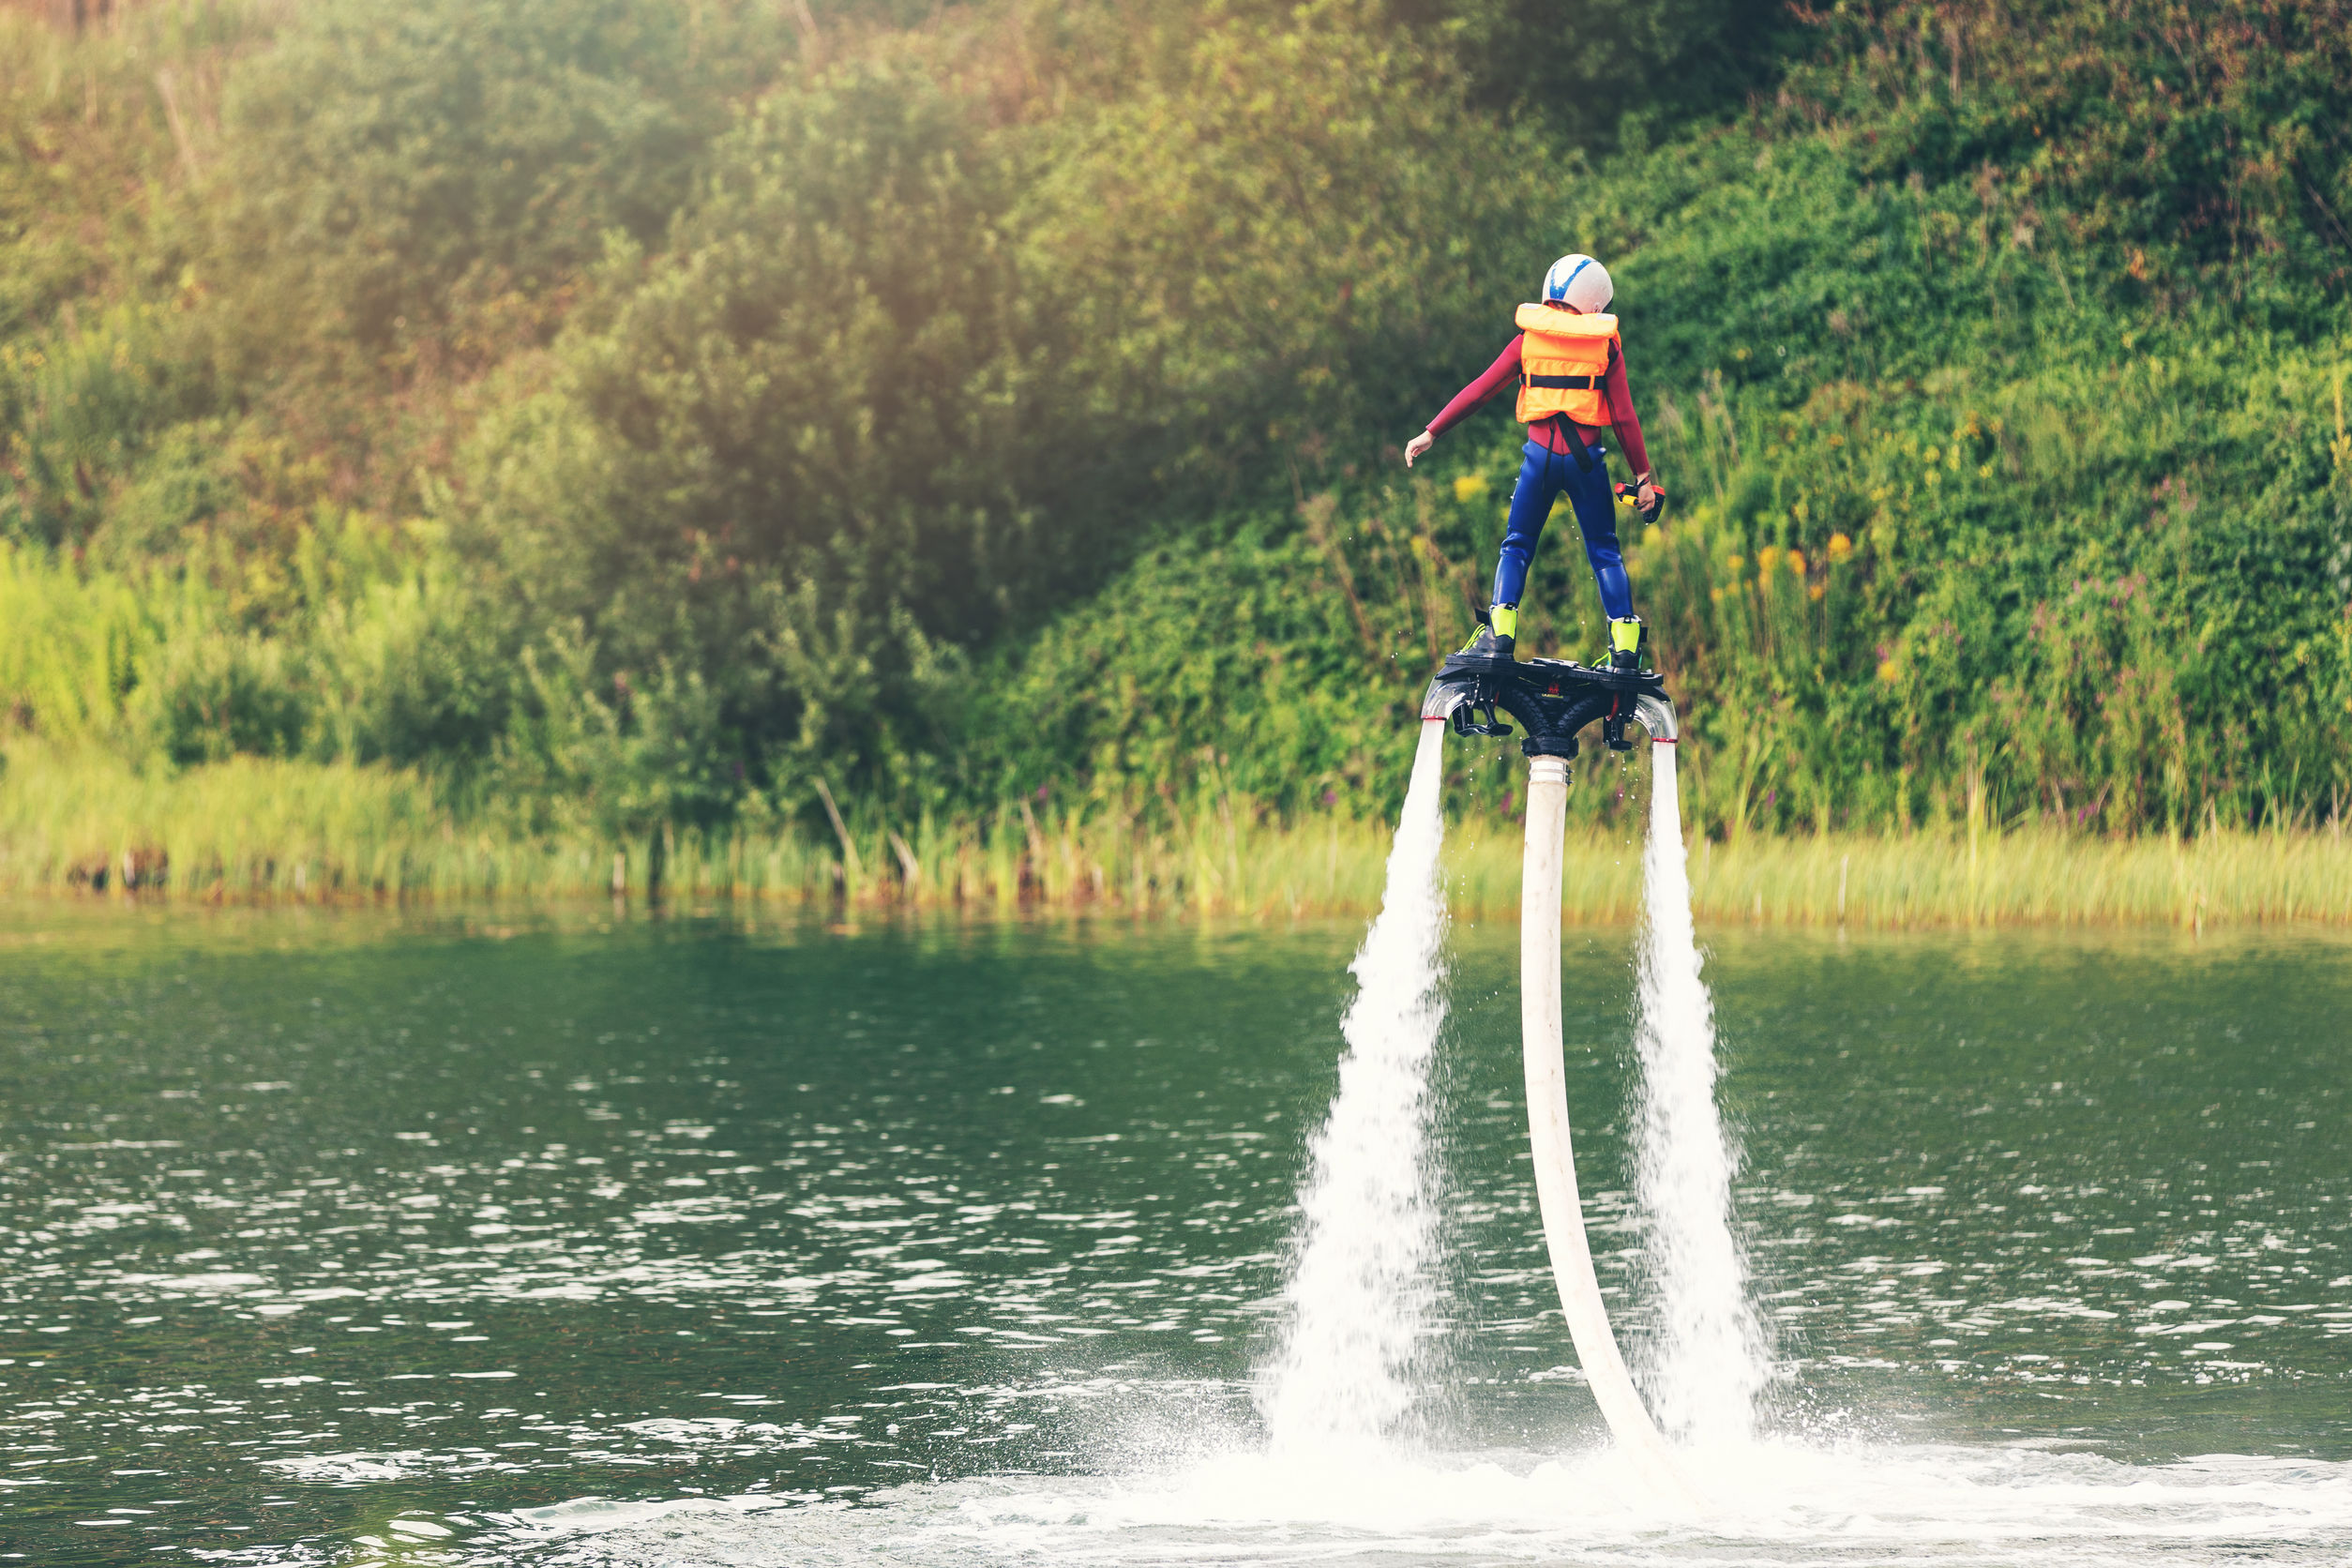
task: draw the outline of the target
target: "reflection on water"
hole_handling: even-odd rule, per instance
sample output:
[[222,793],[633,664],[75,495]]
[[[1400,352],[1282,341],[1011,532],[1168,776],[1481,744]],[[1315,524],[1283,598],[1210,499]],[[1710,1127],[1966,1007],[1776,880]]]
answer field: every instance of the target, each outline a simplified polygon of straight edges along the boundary
[[[134,912],[40,904],[0,912],[0,1559],[35,1561],[803,1562],[832,1560],[1799,1560],[2342,1558],[2352,1546],[2352,1152],[2343,1137],[2347,943],[2314,937],[1716,935],[1726,1105],[1749,1153],[1740,1200],[1780,1353],[1768,1447],[1702,1459],[1713,1515],[1667,1517],[1611,1469],[1552,1303],[1524,1164],[1512,927],[1459,928],[1440,1124],[1447,1148],[1444,1386],[1428,1391],[1432,1453],[1323,1473],[1259,1459],[1246,1380],[1271,1342],[1304,1138],[1328,1107],[1353,924],[1293,930],[1032,927],[839,931],[693,918],[500,928],[377,914]],[[1628,1109],[1630,934],[1571,934],[1571,1100],[1603,1276],[1636,1335],[1644,1300],[1618,1134]]]

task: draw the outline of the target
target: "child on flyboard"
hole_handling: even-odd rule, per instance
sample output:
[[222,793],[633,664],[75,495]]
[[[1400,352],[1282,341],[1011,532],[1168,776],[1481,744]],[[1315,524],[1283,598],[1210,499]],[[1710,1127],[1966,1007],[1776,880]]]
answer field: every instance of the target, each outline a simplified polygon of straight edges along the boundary
[[1494,580],[1491,606],[1465,652],[1515,658],[1517,614],[1531,561],[1555,500],[1565,490],[1576,515],[1609,623],[1608,665],[1626,671],[1640,669],[1647,648],[1646,627],[1635,612],[1616,532],[1614,501],[1602,438],[1613,434],[1633,470],[1637,509],[1645,522],[1655,520],[1666,499],[1651,472],[1630,392],[1616,317],[1605,312],[1614,292],[1607,271],[1590,256],[1571,254],[1555,263],[1545,279],[1543,302],[1519,306],[1515,320],[1520,332],[1482,376],[1461,390],[1404,450],[1408,466],[1432,447],[1436,438],[1509,384],[1517,386],[1516,417],[1530,429]]

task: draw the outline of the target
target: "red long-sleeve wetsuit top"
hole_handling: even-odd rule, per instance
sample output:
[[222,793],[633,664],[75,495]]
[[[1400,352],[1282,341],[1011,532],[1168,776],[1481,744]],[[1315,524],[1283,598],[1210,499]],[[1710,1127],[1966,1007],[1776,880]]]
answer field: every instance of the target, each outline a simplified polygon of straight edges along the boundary
[[[1441,434],[1506,387],[1515,387],[1520,377],[1523,333],[1515,337],[1486,371],[1455,395],[1425,428],[1433,437]],[[1640,425],[1633,403],[1621,352],[1613,343],[1604,384],[1618,442],[1636,476],[1651,472]],[[1530,427],[1530,437],[1553,451],[1570,451],[1559,420],[1545,419]]]

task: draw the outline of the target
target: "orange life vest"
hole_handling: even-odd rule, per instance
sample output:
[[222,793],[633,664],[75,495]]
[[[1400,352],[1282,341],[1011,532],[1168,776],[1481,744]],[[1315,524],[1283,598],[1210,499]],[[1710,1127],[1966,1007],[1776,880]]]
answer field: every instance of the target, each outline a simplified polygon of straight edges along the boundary
[[1613,423],[1604,384],[1613,348],[1620,348],[1617,317],[1603,313],[1581,314],[1549,304],[1522,304],[1515,313],[1515,324],[1523,332],[1521,378],[1516,408],[1516,418],[1530,425],[1559,415],[1586,427],[1607,428]]

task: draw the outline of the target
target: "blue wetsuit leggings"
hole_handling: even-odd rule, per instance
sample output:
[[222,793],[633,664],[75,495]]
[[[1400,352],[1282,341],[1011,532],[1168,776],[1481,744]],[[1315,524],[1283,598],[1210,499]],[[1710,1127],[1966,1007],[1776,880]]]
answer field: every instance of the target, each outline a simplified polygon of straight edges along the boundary
[[1507,532],[1500,550],[1492,593],[1495,604],[1520,604],[1531,561],[1557,497],[1565,490],[1576,515],[1606,615],[1615,620],[1633,615],[1632,597],[1616,531],[1614,496],[1605,459],[1606,448],[1596,444],[1586,447],[1591,466],[1581,465],[1574,454],[1553,451],[1532,439],[1526,444],[1524,463],[1511,502]]

